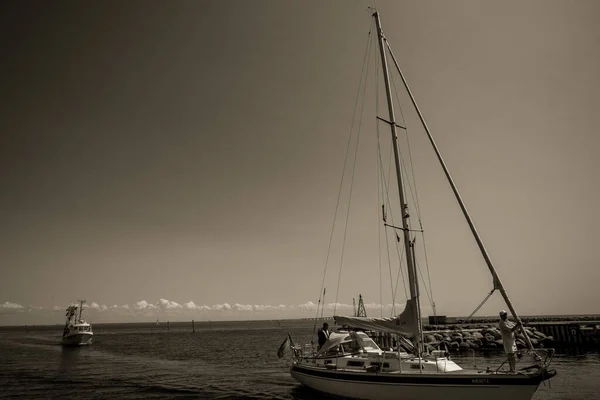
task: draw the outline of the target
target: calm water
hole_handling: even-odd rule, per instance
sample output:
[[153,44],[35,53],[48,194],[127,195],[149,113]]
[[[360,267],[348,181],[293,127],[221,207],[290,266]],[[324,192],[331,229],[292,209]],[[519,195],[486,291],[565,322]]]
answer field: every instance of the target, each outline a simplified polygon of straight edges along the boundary
[[[24,328],[0,328],[0,398],[44,399],[48,398],[95,399],[115,398],[124,399],[155,399],[159,398],[194,399],[315,399],[315,393],[300,386],[289,374],[289,358],[277,359],[276,351],[289,330],[296,342],[303,343],[309,340],[312,332],[312,323],[297,321],[259,321],[261,322],[196,323],[196,333],[191,333],[191,324],[170,324],[170,332],[165,325],[146,324],[94,325],[95,336],[93,346],[78,348],[63,348],[59,344],[62,326],[30,328],[28,334]],[[554,365],[559,375],[552,379],[551,388],[541,386],[534,400],[580,400],[600,399],[600,354],[577,355],[556,355]],[[500,355],[480,357],[477,361],[478,366],[499,365]],[[471,365],[471,358],[454,357],[465,366]]]

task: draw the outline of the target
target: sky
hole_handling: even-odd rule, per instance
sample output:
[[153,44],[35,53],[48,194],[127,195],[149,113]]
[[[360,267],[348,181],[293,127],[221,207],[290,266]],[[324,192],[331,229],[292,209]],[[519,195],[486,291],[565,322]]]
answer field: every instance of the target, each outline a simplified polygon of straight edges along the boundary
[[[221,1],[159,2],[10,2],[1,4],[3,61],[0,65],[0,324],[62,323],[65,306],[86,298],[91,319],[97,322],[167,319],[245,319],[314,317],[323,281],[326,289],[324,316],[352,312],[352,300],[363,294],[369,315],[399,313],[406,299],[402,290],[392,299],[390,281],[395,282],[398,264],[380,266],[378,244],[382,234],[374,140],[376,133],[375,112],[364,113],[358,155],[343,259],[340,263],[344,223],[337,220],[331,254],[328,250],[342,174],[349,135],[356,130],[355,106],[371,22],[371,1]],[[521,315],[599,313],[597,241],[600,151],[597,114],[600,104],[600,29],[596,23],[600,8],[596,1],[426,1],[376,1],[385,33],[513,303]],[[492,288],[490,275],[406,97],[399,97],[411,140],[411,152],[427,249],[427,265],[437,314],[453,316],[469,315]],[[496,293],[478,314],[493,315],[506,306]],[[422,293],[423,315],[432,314],[431,301]],[[383,101],[377,114],[387,118]],[[375,100],[373,91],[364,100]]]

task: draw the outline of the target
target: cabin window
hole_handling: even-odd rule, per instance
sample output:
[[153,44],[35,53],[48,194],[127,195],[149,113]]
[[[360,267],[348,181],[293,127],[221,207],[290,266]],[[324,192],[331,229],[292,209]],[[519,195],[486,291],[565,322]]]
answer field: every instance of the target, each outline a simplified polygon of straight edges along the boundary
[[381,350],[380,349],[375,343],[372,339],[368,338],[367,339],[363,339],[363,346],[368,349],[369,348],[377,350]]
[[364,361],[356,361],[350,360],[349,362],[348,360],[347,366],[352,367],[363,367],[364,365]]
[[[378,362],[371,362],[370,365],[375,366],[379,366],[382,364]],[[385,362],[384,364],[383,362],[383,368],[389,368],[389,362]]]

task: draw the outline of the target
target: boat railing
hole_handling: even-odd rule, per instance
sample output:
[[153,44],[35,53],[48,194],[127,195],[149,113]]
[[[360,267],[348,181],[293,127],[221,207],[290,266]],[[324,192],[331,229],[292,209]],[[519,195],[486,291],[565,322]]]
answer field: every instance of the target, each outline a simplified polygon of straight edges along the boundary
[[[523,351],[533,356],[537,364],[532,366],[523,368],[522,370],[526,370],[537,367],[546,369],[550,364],[552,360],[555,353],[555,349],[551,348],[543,348],[539,349],[535,349]],[[509,360],[508,354],[507,357],[500,365],[495,371],[497,373]],[[537,353],[545,353],[545,357],[543,358]],[[518,358],[522,357],[518,352],[517,354]]]
[[546,353],[544,360],[542,362],[542,367],[547,368],[550,364],[551,363],[555,353],[555,349],[553,348],[545,348],[541,349],[537,349],[533,350],[537,353],[537,352],[541,352]]
[[[540,367],[548,367],[552,360],[554,356],[555,352],[555,348],[540,348],[536,349],[528,349],[523,351],[523,352],[532,356],[536,362]],[[544,353],[546,355],[544,357],[540,356],[540,353]]]
[[296,345],[292,346],[292,352],[295,359],[305,358],[309,358],[314,356],[316,354],[314,348],[312,344],[305,344],[303,345]]
[[476,356],[475,351],[474,349],[469,349],[471,354],[471,359],[473,364],[473,368],[476,369],[477,369],[477,365],[476,360],[477,360]]

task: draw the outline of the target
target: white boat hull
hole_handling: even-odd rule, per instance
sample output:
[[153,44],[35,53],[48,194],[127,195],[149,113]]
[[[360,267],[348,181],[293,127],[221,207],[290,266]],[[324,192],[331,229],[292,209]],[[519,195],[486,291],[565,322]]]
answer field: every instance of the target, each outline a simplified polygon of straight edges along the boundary
[[62,345],[67,346],[77,346],[88,345],[92,343],[93,333],[89,332],[80,332],[78,333],[74,333],[66,335],[62,339]]
[[310,388],[331,395],[353,399],[400,400],[446,400],[450,399],[471,400],[530,400],[543,379],[541,375],[508,375],[500,374],[491,376],[486,374],[424,374],[363,372],[328,370],[324,368],[293,365],[290,373],[297,381]]

